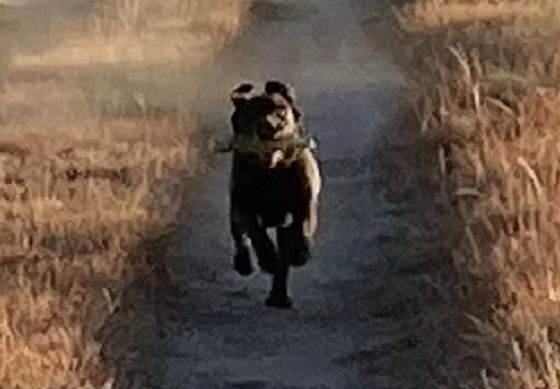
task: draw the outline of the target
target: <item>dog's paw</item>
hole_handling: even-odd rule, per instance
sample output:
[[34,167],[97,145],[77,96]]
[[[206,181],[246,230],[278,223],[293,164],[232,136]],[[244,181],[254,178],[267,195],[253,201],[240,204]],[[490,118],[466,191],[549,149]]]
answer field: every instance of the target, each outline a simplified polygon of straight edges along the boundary
[[233,261],[235,271],[242,276],[248,276],[252,274],[254,270],[251,260],[250,255],[248,248],[244,248],[238,250],[234,256]]
[[286,296],[280,296],[272,294],[266,299],[265,304],[268,308],[269,307],[280,309],[291,309],[293,305],[292,299],[290,297]]

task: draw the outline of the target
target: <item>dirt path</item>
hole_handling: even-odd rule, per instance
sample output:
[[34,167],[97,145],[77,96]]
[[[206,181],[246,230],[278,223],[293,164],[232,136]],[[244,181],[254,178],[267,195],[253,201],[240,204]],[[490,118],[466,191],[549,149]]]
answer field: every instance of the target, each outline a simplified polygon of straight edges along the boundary
[[296,86],[309,130],[318,137],[324,177],[318,245],[311,264],[293,274],[291,286],[296,308],[291,311],[278,311],[264,307],[269,278],[257,273],[247,280],[236,276],[231,267],[232,247],[227,229],[226,202],[229,159],[223,156],[209,159],[206,171],[194,179],[192,193],[184,215],[186,230],[178,252],[171,264],[175,279],[189,290],[186,328],[174,332],[164,353],[167,366],[164,387],[193,389],[232,388],[254,389],[261,388],[379,388],[390,386],[387,379],[364,374],[361,355],[387,341],[393,333],[393,324],[367,314],[375,303],[374,289],[388,268],[376,251],[376,235],[384,230],[383,213],[390,207],[372,189],[369,155],[371,145],[384,128],[398,79],[391,67],[369,54],[369,45],[360,37],[354,12],[336,2],[317,0],[317,12],[296,12],[293,19],[251,24],[235,43],[233,53],[224,61],[220,61],[208,72],[215,75],[208,85],[209,95],[217,91],[221,94],[219,104],[210,100],[211,124],[222,123],[218,131],[227,132],[229,110],[227,94],[237,82],[248,79],[263,82],[267,77],[285,80]]

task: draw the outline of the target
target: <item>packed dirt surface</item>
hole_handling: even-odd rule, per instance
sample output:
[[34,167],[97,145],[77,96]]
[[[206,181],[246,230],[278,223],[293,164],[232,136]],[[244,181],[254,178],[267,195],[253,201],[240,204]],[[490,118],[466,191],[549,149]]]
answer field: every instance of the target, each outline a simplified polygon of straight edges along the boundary
[[283,80],[295,86],[308,130],[317,138],[324,181],[321,203],[318,241],[311,264],[292,273],[291,290],[295,308],[287,311],[265,308],[264,302],[269,286],[269,277],[258,273],[247,279],[240,278],[232,269],[232,244],[228,233],[227,204],[229,155],[210,156],[204,161],[204,168],[190,183],[190,196],[184,208],[184,235],[169,263],[174,281],[188,291],[182,320],[162,323],[167,340],[157,355],[165,361],[165,374],[156,381],[165,388],[211,389],[236,388],[241,389],[382,388],[394,386],[394,382],[367,369],[368,353],[396,336],[395,323],[369,314],[376,303],[375,290],[389,268],[376,248],[377,238],[389,228],[384,214],[392,208],[376,190],[372,177],[376,168],[371,162],[372,147],[397,109],[400,77],[389,63],[377,57],[368,38],[360,30],[360,7],[352,8],[352,2],[317,0],[278,8],[262,6],[255,9],[244,28],[226,53],[205,69],[203,93],[200,97],[202,129],[206,138],[229,135],[230,92],[239,82],[254,81],[260,86],[268,79]]

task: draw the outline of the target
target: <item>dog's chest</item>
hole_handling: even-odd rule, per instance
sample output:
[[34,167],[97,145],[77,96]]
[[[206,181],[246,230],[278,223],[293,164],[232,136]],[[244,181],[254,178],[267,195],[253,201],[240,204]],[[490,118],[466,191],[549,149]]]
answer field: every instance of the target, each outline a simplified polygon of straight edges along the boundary
[[260,183],[259,188],[256,192],[257,196],[254,200],[254,206],[253,211],[260,216],[263,224],[268,227],[273,227],[284,223],[288,214],[293,214],[297,208],[298,198],[296,189],[297,187],[294,183],[291,177],[282,177],[268,177]]
[[297,186],[297,182],[296,177],[292,169],[279,169],[277,170],[264,171],[266,173],[254,175],[250,181],[251,187],[259,201],[265,204],[269,202],[275,203],[284,202],[291,197],[290,195]]
[[243,203],[243,207],[264,216],[264,214],[279,214],[291,211],[299,199],[300,185],[297,173],[294,169],[253,169],[245,167],[237,170],[233,178],[233,188],[237,198]]

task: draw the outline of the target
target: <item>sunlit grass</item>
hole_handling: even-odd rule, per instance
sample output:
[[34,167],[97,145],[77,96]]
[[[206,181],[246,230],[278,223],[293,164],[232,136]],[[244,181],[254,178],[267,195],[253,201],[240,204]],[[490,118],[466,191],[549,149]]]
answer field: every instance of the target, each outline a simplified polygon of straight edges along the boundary
[[[168,9],[172,2],[115,1],[99,1],[107,7],[103,12],[93,10],[76,18],[70,13],[66,25],[50,27],[48,37],[32,35],[34,21],[25,19],[26,12],[1,13],[10,23],[0,24],[0,57],[0,263],[0,388],[100,388],[111,381],[111,373],[100,356],[101,339],[97,336],[106,319],[118,309],[122,292],[134,279],[153,270],[144,253],[138,249],[144,241],[174,226],[182,204],[185,176],[196,168],[197,153],[189,138],[195,126],[191,107],[187,105],[195,86],[189,85],[184,73],[209,59],[237,29],[244,2],[219,2],[197,1],[181,2],[190,7],[175,13]],[[125,8],[134,3],[148,8]]]
[[[466,387],[495,388],[558,388],[559,361],[556,339],[559,312],[560,238],[558,203],[560,140],[557,128],[560,123],[560,34],[557,3],[553,1],[439,1],[417,0],[398,11],[398,19],[411,55],[404,65],[411,81],[412,103],[422,132],[439,145],[442,196],[449,205],[453,204],[463,226],[463,238],[454,243],[453,262],[461,288],[442,281],[444,295],[470,317],[471,332],[462,334],[464,341],[457,355],[450,355],[439,373]],[[468,368],[468,355],[477,355],[480,360],[473,366],[484,366],[474,376]],[[458,335],[449,333],[450,328],[435,326],[442,331],[440,340]]]

